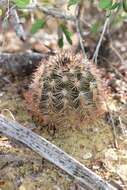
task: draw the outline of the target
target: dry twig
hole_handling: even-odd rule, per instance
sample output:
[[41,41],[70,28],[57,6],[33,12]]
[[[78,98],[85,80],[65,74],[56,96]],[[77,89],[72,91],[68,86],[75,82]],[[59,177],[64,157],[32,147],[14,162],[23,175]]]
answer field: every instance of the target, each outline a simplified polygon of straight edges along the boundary
[[80,23],[80,17],[81,11],[82,1],[78,4],[77,5],[75,10],[76,24],[76,28],[79,39],[80,44],[84,58],[85,62],[84,60],[84,63],[87,62],[88,59],[85,51],[83,40],[81,32]]
[[85,59],[87,59],[85,50],[82,37],[81,33],[80,22],[80,15],[81,11],[80,11],[82,3],[80,1],[79,5],[78,3],[75,10],[76,20],[76,28],[79,39],[80,44],[84,58]]
[[12,24],[17,35],[20,39],[24,41],[25,39],[26,41],[26,34],[21,23],[20,24],[20,20],[17,12],[15,8],[11,8],[13,9],[10,9],[10,21]]
[[104,36],[105,32],[107,28],[107,24],[108,25],[110,20],[109,17],[107,17],[104,24],[103,30],[101,34],[100,38],[96,47],[96,49],[93,56],[92,60],[96,63],[97,63],[97,60],[100,47]]

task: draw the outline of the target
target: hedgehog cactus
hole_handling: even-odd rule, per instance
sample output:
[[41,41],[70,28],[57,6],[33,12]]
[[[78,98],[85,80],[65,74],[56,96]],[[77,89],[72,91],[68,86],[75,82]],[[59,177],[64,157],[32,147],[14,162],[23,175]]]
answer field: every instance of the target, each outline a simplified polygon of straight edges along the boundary
[[34,75],[32,85],[31,83],[30,89],[31,95],[27,98],[29,102],[30,108],[34,115],[38,115],[40,120],[46,121],[46,123],[53,124],[56,126],[79,126],[84,125],[89,122],[93,122],[101,112],[101,102],[99,96],[98,87],[96,77],[91,73],[90,69],[86,67],[89,63],[84,64],[82,60],[82,55],[75,55],[71,52],[67,51],[63,51],[55,56],[51,56],[45,63],[41,63]]

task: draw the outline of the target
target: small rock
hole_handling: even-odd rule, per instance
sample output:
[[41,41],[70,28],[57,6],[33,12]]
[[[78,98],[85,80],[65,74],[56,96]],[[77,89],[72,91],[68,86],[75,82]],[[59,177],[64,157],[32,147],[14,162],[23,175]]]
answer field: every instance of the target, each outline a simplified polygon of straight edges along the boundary
[[31,129],[31,130],[36,129],[36,125],[34,123],[26,122],[24,123],[24,127]]
[[4,94],[4,92],[0,92],[0,96],[1,98]]
[[125,181],[127,181],[127,165],[118,165],[117,170],[117,174]]
[[121,150],[120,149],[119,154],[120,159],[127,161],[127,150]]
[[92,158],[92,153],[89,152],[87,153],[83,156],[83,159],[87,160],[88,159]]
[[21,185],[19,188],[19,190],[26,190],[26,188],[25,187]]
[[116,153],[114,149],[110,148],[111,149],[106,150],[105,154],[105,158],[108,160],[117,161],[118,159],[117,153]]
[[126,51],[126,47],[124,46],[123,46],[120,48],[122,52],[125,52]]
[[61,188],[56,185],[54,187],[53,185],[53,190],[63,190]]
[[100,168],[100,166],[96,165],[94,165],[91,167],[95,170],[101,169]]

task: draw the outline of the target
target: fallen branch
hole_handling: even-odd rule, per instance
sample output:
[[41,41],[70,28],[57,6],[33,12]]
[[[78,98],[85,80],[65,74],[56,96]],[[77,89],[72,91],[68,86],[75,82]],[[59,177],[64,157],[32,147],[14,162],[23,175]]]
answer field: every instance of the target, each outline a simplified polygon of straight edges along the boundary
[[19,75],[23,76],[29,74],[33,71],[33,69],[37,67],[40,61],[48,56],[48,54],[43,54],[32,52],[27,52],[23,53],[13,53],[15,54],[9,53],[0,53],[0,67],[2,70],[2,72],[11,74],[15,76],[19,76]]
[[73,177],[74,177],[81,187],[85,189],[87,188],[90,190],[101,190],[99,189],[108,190],[115,190],[117,189],[105,181],[99,176],[86,167],[82,164],[70,156],[59,148],[48,141],[42,137],[41,137],[33,132],[29,129],[23,127],[18,123],[14,121],[10,121],[7,119],[2,115],[0,115],[0,132],[19,141],[23,143],[33,150],[41,156],[45,157],[44,158],[63,170]]
[[43,6],[37,5],[37,8],[43,12],[45,14],[52,16],[56,18],[64,19],[67,20],[74,21],[77,19],[72,15],[65,13],[67,12],[62,11],[62,12],[57,9],[53,8],[49,8],[45,6]]

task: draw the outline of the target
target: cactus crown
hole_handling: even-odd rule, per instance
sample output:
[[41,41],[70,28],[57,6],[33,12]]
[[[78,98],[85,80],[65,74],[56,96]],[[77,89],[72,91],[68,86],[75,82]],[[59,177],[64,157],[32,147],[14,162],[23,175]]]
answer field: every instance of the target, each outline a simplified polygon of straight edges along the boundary
[[84,121],[84,123],[92,120],[94,116],[96,118],[98,111],[98,107],[100,110],[100,105],[98,101],[98,92],[96,78],[90,71],[82,61],[82,55],[75,55],[71,52],[67,51],[63,51],[55,56],[50,57],[46,62],[41,64],[37,70],[34,75],[33,82],[31,85],[32,100],[34,104],[40,115],[44,116],[47,115],[49,122],[52,122],[57,125],[61,125],[62,123],[72,125],[77,125]]

